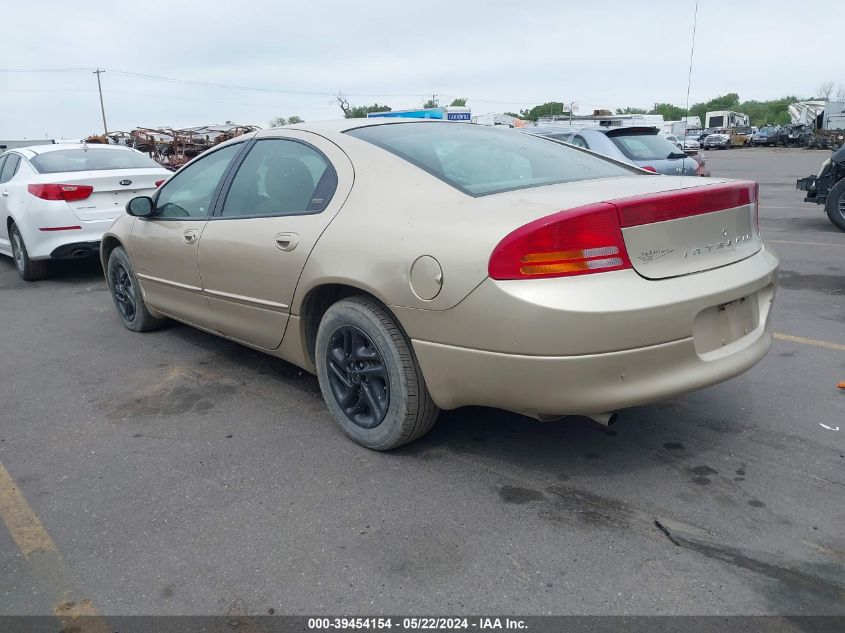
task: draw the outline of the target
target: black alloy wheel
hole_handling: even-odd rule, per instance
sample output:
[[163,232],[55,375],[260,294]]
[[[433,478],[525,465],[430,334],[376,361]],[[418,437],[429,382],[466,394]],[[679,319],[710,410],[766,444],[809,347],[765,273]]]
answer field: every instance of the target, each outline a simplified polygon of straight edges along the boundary
[[390,402],[390,385],[387,368],[379,351],[367,334],[355,326],[345,325],[335,330],[331,335],[326,349],[326,360],[330,389],[337,403],[349,421],[362,428],[367,429],[375,428],[382,423],[388,410]]
[[116,303],[118,309],[122,318],[128,322],[132,322],[135,316],[137,308],[136,306],[134,289],[131,277],[123,265],[117,262],[112,268],[112,290]]

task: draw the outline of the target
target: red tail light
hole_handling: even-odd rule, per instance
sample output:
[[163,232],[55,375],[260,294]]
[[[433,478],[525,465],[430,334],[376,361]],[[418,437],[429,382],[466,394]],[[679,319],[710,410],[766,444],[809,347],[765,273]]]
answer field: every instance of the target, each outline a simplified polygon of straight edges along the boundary
[[155,187],[157,188],[160,186],[164,183],[166,179],[163,179],[155,181]]
[[653,173],[657,173],[657,169],[655,167],[651,166],[643,166],[642,169]]
[[488,267],[490,277],[497,280],[558,277],[625,269],[631,267],[623,239],[615,206],[608,203],[600,203],[560,212],[534,221],[512,232],[499,243],[491,256]]
[[729,209],[751,204],[757,200],[756,183],[747,181],[703,186],[619,199],[612,201],[619,211],[619,220],[622,227],[627,227],[675,219]]
[[54,201],[58,200],[71,201],[83,200],[88,198],[93,192],[93,187],[85,185],[63,184],[30,184],[27,191],[32,195],[41,199]]

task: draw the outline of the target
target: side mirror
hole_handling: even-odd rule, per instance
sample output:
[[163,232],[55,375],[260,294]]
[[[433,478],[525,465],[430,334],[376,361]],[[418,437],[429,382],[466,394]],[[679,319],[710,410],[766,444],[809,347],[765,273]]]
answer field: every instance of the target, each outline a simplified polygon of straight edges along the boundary
[[153,200],[149,197],[145,196],[140,196],[130,199],[126,206],[126,211],[129,215],[137,217],[147,217],[151,216],[154,210]]

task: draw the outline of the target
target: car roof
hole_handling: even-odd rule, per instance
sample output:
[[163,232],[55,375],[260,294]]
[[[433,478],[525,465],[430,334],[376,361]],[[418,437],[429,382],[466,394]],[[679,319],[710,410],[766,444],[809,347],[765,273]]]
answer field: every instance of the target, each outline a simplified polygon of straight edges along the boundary
[[308,131],[320,134],[329,133],[341,133],[353,129],[378,125],[395,124],[424,123],[434,124],[456,123],[439,119],[406,118],[402,117],[374,117],[368,118],[337,119],[296,124],[262,130],[258,134],[274,130],[285,129]]

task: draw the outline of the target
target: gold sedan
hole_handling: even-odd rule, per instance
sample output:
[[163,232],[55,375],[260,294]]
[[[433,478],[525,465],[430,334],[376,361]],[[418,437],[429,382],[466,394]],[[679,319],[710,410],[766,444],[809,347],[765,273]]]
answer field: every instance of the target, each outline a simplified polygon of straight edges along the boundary
[[556,141],[473,124],[367,118],[269,129],[232,140],[203,154],[177,172],[151,197],[134,198],[103,238],[100,253],[119,318],[130,331],[152,330],[172,318],[287,360],[316,375],[329,410],[343,433],[364,446],[382,451],[412,441],[430,430],[440,411],[471,404],[498,407],[543,419],[578,413],[611,424],[617,409],[653,402],[724,381],[752,367],[769,350],[777,260],[761,241],[757,223],[757,185],[749,182],[656,175]]

